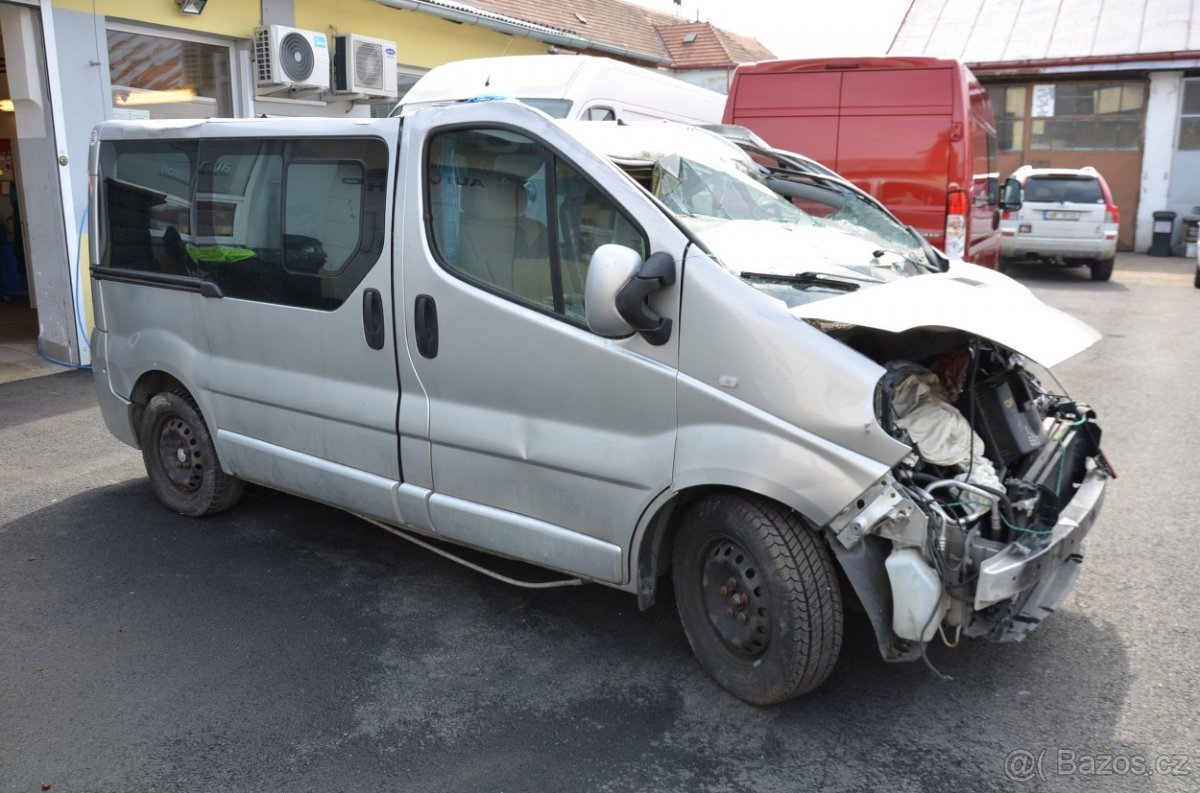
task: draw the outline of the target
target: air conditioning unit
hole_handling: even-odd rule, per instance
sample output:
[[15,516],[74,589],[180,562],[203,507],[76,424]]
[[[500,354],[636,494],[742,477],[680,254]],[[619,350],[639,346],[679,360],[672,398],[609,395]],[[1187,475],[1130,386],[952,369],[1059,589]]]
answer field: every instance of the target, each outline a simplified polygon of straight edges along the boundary
[[255,69],[257,86],[261,89],[273,90],[309,91],[328,90],[330,86],[330,61],[328,37],[322,33],[275,25],[255,29]]
[[335,36],[336,48],[334,57],[333,86],[335,93],[359,94],[368,96],[393,98],[397,97],[396,42],[352,34]]

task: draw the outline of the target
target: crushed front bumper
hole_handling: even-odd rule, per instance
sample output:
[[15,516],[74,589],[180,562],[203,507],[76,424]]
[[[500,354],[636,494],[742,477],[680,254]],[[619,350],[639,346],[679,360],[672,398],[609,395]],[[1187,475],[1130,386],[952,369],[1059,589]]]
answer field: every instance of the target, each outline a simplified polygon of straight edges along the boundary
[[1108,474],[1097,467],[1088,471],[1071,501],[1061,512],[1048,541],[1031,548],[1018,543],[1011,543],[982,562],[979,567],[974,604],[975,618],[965,631],[969,635],[986,636],[1000,642],[1019,641],[1060,605],[1078,576],[1083,558],[1081,544],[1098,517],[1109,478]]

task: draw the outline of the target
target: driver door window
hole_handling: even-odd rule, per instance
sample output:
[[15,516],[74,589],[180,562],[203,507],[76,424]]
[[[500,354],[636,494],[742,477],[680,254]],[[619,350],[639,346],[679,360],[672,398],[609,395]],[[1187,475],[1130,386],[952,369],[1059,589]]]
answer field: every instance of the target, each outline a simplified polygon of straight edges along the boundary
[[510,299],[581,325],[585,322],[584,295],[588,263],[595,249],[604,243],[619,243],[632,248],[645,258],[648,246],[643,234],[611,200],[580,173],[537,142],[508,130],[455,130],[433,137],[427,156],[431,245],[441,265],[457,276]]

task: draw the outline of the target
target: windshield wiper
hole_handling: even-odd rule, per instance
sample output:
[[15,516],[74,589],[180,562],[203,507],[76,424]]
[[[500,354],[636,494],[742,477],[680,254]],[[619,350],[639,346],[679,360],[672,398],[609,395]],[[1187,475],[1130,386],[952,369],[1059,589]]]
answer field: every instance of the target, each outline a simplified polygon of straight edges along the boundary
[[861,282],[872,283],[881,283],[875,279],[857,279],[850,276],[840,276],[823,273],[809,272],[794,274],[783,274],[750,272],[741,272],[739,277],[755,280],[771,281],[791,284],[802,287],[809,286],[819,286],[840,291],[853,292],[860,288]]
[[928,266],[935,272],[946,272],[949,268],[949,259],[943,255],[936,249],[932,245],[925,237],[915,226],[910,225],[905,228],[917,241],[923,252],[926,258]]

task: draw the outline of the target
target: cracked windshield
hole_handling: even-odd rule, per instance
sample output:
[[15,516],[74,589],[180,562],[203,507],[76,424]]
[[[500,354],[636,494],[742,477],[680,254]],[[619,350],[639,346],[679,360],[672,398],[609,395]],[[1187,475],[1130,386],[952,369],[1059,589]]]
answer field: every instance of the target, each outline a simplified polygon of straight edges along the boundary
[[786,172],[772,172],[749,161],[706,163],[673,153],[655,162],[651,191],[693,230],[725,266],[760,290],[793,306],[927,271],[929,266],[919,240],[890,216],[844,184],[815,175]]

